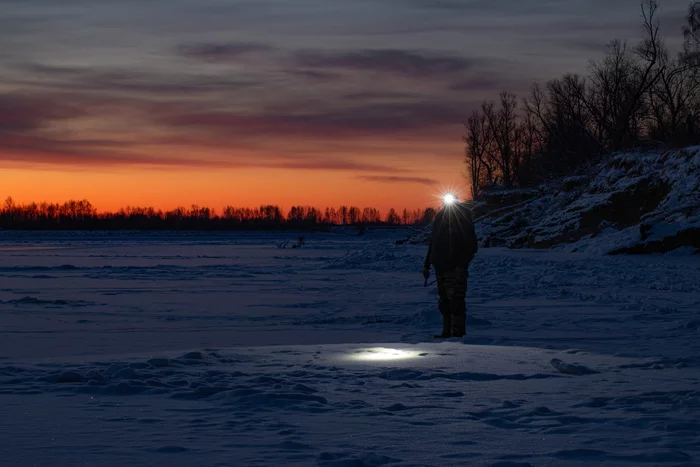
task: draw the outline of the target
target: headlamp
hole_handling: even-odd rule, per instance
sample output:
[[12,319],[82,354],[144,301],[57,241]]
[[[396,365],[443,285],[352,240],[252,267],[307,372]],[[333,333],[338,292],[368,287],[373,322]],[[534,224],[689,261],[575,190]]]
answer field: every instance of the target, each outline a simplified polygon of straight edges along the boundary
[[451,193],[448,193],[443,196],[443,201],[445,205],[450,205],[455,203],[456,201],[457,203],[457,197]]

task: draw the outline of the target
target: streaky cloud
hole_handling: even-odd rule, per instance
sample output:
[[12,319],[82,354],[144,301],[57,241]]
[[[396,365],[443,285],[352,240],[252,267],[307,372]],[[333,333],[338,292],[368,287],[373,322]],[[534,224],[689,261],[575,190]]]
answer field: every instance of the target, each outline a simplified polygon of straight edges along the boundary
[[295,54],[295,60],[298,66],[314,69],[339,69],[361,71],[385,72],[410,77],[423,77],[453,75],[471,70],[478,66],[480,59],[408,50],[374,50],[369,49],[360,51],[338,52],[300,51]]
[[153,96],[182,96],[184,92],[191,96],[223,92],[233,92],[242,90],[260,84],[255,81],[223,76],[205,76],[193,73],[184,73],[170,74],[130,69],[113,69],[80,67],[52,66],[30,62],[14,65],[16,69],[27,72],[26,76],[15,80],[14,84],[33,89],[44,90],[48,92],[64,91],[110,93],[120,93],[143,94]]
[[369,175],[367,176],[362,176],[356,177],[359,179],[372,182],[387,183],[408,183],[428,185],[434,185],[440,183],[434,179],[418,177],[396,176],[385,176]]
[[238,59],[249,54],[269,52],[276,50],[274,47],[266,44],[250,42],[235,42],[219,43],[209,42],[207,43],[202,43],[181,45],[177,47],[177,53],[185,57],[213,61],[226,61]]
[[314,135],[321,137],[364,134],[363,135],[381,134],[420,130],[447,125],[461,125],[465,120],[466,111],[455,103],[420,101],[422,102],[368,104],[336,109],[318,109],[311,112],[296,114],[242,114],[230,112],[208,112],[161,116],[163,123],[173,127],[181,127],[218,129],[229,134],[268,137],[274,135],[297,136],[306,137]]

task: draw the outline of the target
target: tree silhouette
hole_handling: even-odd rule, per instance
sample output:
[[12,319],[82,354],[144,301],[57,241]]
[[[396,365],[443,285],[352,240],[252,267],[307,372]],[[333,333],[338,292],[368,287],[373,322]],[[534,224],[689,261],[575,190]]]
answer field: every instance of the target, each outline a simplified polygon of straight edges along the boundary
[[[158,210],[152,207],[126,206],[115,211],[98,213],[95,207],[87,200],[69,200],[63,203],[34,203],[19,205],[9,196],[0,208],[0,228],[7,229],[133,230],[208,230],[277,229],[324,230],[333,225],[358,225],[364,228],[369,225],[381,226],[387,224],[396,225],[401,223],[401,219],[392,208],[388,215],[386,221],[382,221],[382,214],[373,207],[360,208],[355,206],[349,208],[344,205],[337,209],[332,207],[321,210],[312,206],[292,206],[285,217],[280,207],[275,205],[262,205],[257,208],[225,206],[219,216],[214,209],[194,204],[187,208],[181,206],[168,211]],[[434,212],[430,209],[416,210],[411,213],[405,208],[405,222],[424,222],[432,216]]]
[[401,223],[401,219],[399,215],[396,212],[394,208],[390,208],[390,209],[387,214],[385,222],[390,225],[397,225]]
[[672,145],[700,144],[698,121],[700,113],[700,1],[696,0],[690,6],[684,30],[684,50],[676,57],[671,59],[659,32],[657,0],[644,0],[641,4],[644,35],[634,47],[621,40],[611,41],[602,59],[591,62],[588,77],[571,74],[551,80],[544,85],[534,84],[530,93],[519,107],[515,95],[502,91],[498,104],[485,100],[478,111],[474,112],[465,125],[465,167],[474,198],[489,186],[529,186],[555,176],[569,174],[582,164],[592,162],[601,154],[633,148],[653,140]]

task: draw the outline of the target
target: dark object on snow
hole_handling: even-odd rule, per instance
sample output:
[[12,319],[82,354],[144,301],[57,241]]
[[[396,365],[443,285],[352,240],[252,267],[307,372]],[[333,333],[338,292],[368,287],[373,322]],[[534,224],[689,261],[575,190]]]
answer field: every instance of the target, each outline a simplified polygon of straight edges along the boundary
[[[297,239],[297,243],[293,243],[291,246],[292,250],[293,249],[301,248],[303,246],[304,242],[304,237],[300,235]],[[286,249],[289,244],[290,240],[286,240],[277,243],[277,248],[282,249]]]
[[433,226],[431,239],[424,266],[424,278],[432,265],[435,269],[439,297],[438,306],[443,318],[443,329],[438,338],[463,337],[466,332],[466,307],[465,300],[467,285],[469,264],[478,250],[477,237],[475,231],[472,214],[466,205],[457,203],[445,207],[436,215]]

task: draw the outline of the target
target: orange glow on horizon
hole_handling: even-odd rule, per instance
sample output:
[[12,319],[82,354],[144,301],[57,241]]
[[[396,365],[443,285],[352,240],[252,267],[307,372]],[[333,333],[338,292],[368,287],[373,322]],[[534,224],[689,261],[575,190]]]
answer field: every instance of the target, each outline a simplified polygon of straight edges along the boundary
[[88,199],[100,212],[114,211],[127,206],[149,206],[164,210],[193,205],[207,206],[220,213],[225,206],[256,207],[262,204],[279,205],[285,213],[292,205],[307,205],[319,208],[345,206],[376,207],[384,216],[391,207],[397,210],[422,208],[439,205],[437,194],[443,186],[463,186],[467,183],[461,175],[458,158],[455,163],[441,165],[431,164],[420,176],[441,181],[440,185],[427,185],[419,183],[389,182],[361,179],[364,173],[325,170],[248,168],[243,169],[181,168],[160,169],[135,167],[82,169],[76,170],[53,170],[23,167],[0,169],[0,196],[3,200],[10,195],[17,204],[48,202],[61,203],[70,199]]

